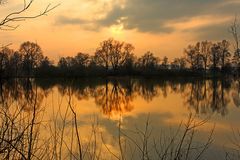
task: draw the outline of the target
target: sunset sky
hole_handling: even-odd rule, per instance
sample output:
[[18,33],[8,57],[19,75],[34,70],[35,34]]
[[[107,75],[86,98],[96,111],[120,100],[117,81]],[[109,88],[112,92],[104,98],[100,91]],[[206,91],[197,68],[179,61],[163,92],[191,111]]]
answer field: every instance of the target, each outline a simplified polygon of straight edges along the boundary
[[[44,54],[56,60],[61,56],[72,56],[79,52],[83,52],[93,54],[100,42],[111,37],[115,39],[132,43],[135,47],[135,54],[140,56],[149,50],[161,57],[167,56],[171,59],[182,55],[184,47],[197,41],[204,40],[211,40],[216,41],[224,39],[231,39],[228,29],[235,15],[239,14],[240,0],[35,0],[34,4],[27,14],[36,14],[43,10],[49,2],[55,5],[60,3],[61,5],[46,16],[36,19],[20,22],[20,27],[13,31],[1,31],[0,45],[12,43],[11,48],[17,49],[20,44],[25,41],[31,41],[36,42],[42,47]],[[8,3],[0,7],[1,13],[0,18],[3,18],[6,14],[22,8],[22,0],[8,0]]]

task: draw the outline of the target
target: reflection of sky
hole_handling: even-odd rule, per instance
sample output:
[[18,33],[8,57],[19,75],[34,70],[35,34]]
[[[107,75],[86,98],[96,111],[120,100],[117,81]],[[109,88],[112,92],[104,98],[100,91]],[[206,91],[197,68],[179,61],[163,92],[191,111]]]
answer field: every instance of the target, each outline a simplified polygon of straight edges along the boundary
[[[90,96],[86,99],[79,100],[74,95],[72,103],[77,112],[78,121],[80,130],[81,138],[86,139],[91,131],[91,124],[94,117],[98,117],[99,125],[100,123],[101,132],[103,132],[105,142],[111,147],[116,148],[116,138],[118,134],[118,120],[122,115],[123,131],[133,130],[137,127],[138,128],[143,129],[145,123],[149,113],[150,116],[150,123],[153,130],[152,137],[158,137],[160,132],[168,133],[172,127],[174,131],[181,122],[186,120],[190,111],[194,112],[195,111],[186,106],[182,94],[173,92],[168,85],[167,96],[164,96],[163,92],[158,92],[160,93],[149,101],[138,95],[134,97],[132,103],[134,107],[131,111],[127,112],[115,113],[109,117],[109,115],[104,115],[101,110],[101,107],[96,105],[95,98]],[[216,125],[214,136],[214,145],[212,145],[207,153],[211,158],[215,158],[219,156],[224,157],[223,147],[231,147],[230,138],[232,134],[231,127],[236,128],[238,127],[239,114],[240,112],[238,108],[234,104],[231,100],[227,107],[227,114],[224,116],[217,112],[210,112],[209,115],[212,115],[211,119],[204,126],[200,127],[196,135],[198,135],[195,140],[200,141],[205,140],[214,124]],[[59,103],[61,100],[61,111],[63,115],[67,105],[67,95],[63,96],[55,86],[45,99],[46,107],[46,118],[52,116],[54,108],[56,110]],[[228,95],[232,95],[236,88],[231,88]],[[198,117],[198,120],[208,116],[203,114]]]

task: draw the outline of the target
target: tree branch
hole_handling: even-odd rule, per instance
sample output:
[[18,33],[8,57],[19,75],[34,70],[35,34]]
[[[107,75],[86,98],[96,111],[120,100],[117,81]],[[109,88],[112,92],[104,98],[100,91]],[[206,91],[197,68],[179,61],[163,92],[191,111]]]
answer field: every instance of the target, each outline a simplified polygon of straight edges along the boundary
[[[0,30],[14,30],[20,26],[18,25],[14,25],[10,23],[24,21],[28,19],[32,19],[37,18],[42,16],[46,16],[47,14],[48,13],[60,5],[60,4],[55,5],[53,6],[50,4],[48,4],[44,10],[38,14],[29,16],[27,16],[21,15],[31,8],[32,4],[33,4],[34,0],[30,0],[29,2],[26,2],[26,0],[24,0],[23,4],[23,8],[17,11],[12,12],[7,15],[4,19],[0,21]],[[1,5],[5,2],[2,0],[0,0],[0,5]]]

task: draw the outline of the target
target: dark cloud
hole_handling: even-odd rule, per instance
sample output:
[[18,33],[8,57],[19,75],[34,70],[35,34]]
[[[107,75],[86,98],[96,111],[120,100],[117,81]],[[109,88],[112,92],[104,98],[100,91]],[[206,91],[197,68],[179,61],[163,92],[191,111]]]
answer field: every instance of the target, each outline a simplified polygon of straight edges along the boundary
[[79,25],[88,23],[88,21],[82,19],[76,18],[71,18],[64,16],[59,16],[56,20],[56,24],[66,24]]
[[[136,29],[141,32],[167,33],[174,31],[174,27],[169,26],[167,27],[165,26],[166,22],[174,20],[174,21],[179,20],[183,21],[197,16],[215,15],[219,16],[234,15],[239,12],[240,3],[233,3],[229,0],[167,0],[126,0],[125,7],[121,7],[120,5],[114,5],[112,11],[108,12],[106,17],[100,20],[88,21],[76,18],[59,17],[57,20],[58,23],[65,24],[72,24],[70,25],[83,24],[87,25],[89,24],[93,24],[99,27],[107,27],[121,23],[125,29]],[[222,30],[222,27],[213,29],[205,27],[203,28],[209,35],[212,31],[216,32]]]
[[231,39],[231,36],[228,30],[230,24],[227,24],[223,23],[221,24],[217,24],[204,27],[202,27],[191,31],[194,32],[197,36],[199,41],[200,40],[206,40],[217,41],[225,39]]
[[98,24],[91,21],[81,19],[77,18],[71,18],[64,16],[59,16],[56,20],[55,24],[58,25],[76,25],[81,27],[86,30],[92,31],[96,31],[96,32],[100,30],[101,26],[98,25]]

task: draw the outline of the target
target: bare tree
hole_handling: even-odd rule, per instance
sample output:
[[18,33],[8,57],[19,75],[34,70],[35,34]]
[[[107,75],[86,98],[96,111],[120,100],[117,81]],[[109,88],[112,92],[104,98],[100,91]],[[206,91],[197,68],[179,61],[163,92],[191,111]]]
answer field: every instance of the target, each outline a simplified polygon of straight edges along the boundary
[[162,61],[162,66],[164,69],[168,69],[168,62],[169,64],[168,59],[165,55]]
[[89,64],[90,58],[88,57],[91,57],[87,54],[79,52],[75,57],[74,56],[75,62],[77,64],[74,64],[78,67],[87,67]]
[[35,43],[29,42],[30,41],[23,43],[20,47],[20,52],[23,56],[23,64],[27,72],[27,75],[30,76],[32,71],[34,69],[40,65],[41,61],[43,58],[43,54],[41,49],[39,45]]
[[138,59],[138,65],[143,68],[147,69],[151,69],[157,67],[157,66],[159,63],[159,58],[154,56],[154,54],[148,51],[148,52],[143,55],[143,56]]
[[134,49],[133,45],[129,44],[124,42],[114,41],[113,49],[114,49],[112,53],[110,55],[110,61],[112,66],[114,70],[116,70],[120,67],[131,57],[132,57],[133,53],[132,53]]
[[202,58],[205,72],[207,71],[207,69],[210,57],[211,51],[212,43],[208,41],[202,41],[200,44],[200,50]]
[[123,42],[118,41],[110,38],[110,39],[103,41],[100,45],[95,54],[95,58],[97,62],[97,64],[103,66],[107,71],[109,68],[110,67],[115,71],[120,67],[124,65],[128,59],[132,57],[133,53],[132,53],[134,49],[133,45]]
[[210,57],[211,67],[213,70],[217,70],[218,66],[219,68],[220,60],[221,50],[219,44],[213,44],[213,46],[211,48],[211,53]]
[[200,42],[199,42],[195,45],[189,45],[185,50],[184,48],[185,58],[186,60],[190,66],[190,68],[194,70],[199,69],[201,69],[203,66],[203,59],[200,52]]
[[235,42],[234,46],[235,50],[238,50],[239,48],[239,33],[238,32],[239,26],[237,22],[237,16],[235,16],[234,20],[231,25],[229,29],[229,31],[232,35],[234,39],[234,44]]
[[227,40],[223,40],[222,42],[219,42],[219,45],[221,50],[220,59],[221,63],[221,67],[222,69],[226,67],[227,63],[228,65],[230,61],[231,54],[229,50],[230,44]]
[[97,50],[95,54],[95,59],[98,65],[99,65],[103,66],[106,70],[107,71],[108,71],[110,63],[110,54],[112,51],[112,45],[113,39],[110,39],[106,40],[100,43],[100,47]]
[[229,31],[233,37],[234,41],[234,49],[233,62],[236,66],[237,67],[239,68],[240,66],[240,55],[239,40],[239,25],[237,21],[237,16],[235,16],[235,18],[230,27]]
[[186,62],[184,58],[182,57],[180,58],[175,58],[171,63],[171,69],[185,69],[186,65]]

